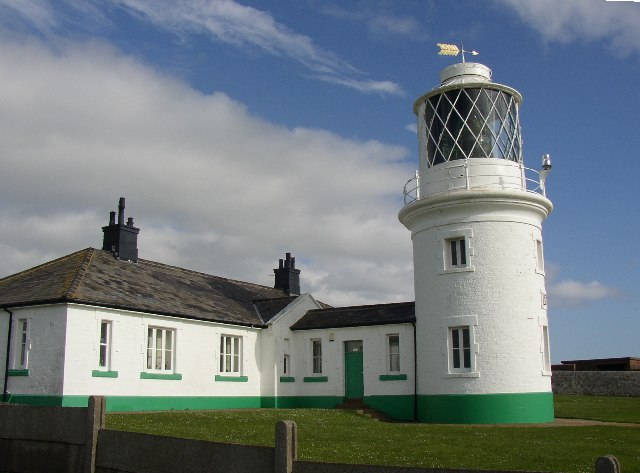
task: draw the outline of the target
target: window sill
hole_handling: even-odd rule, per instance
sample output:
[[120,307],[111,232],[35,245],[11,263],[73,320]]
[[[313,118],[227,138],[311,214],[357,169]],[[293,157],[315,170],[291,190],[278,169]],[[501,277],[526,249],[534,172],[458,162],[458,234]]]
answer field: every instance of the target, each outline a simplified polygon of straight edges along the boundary
[[456,372],[446,373],[442,376],[445,378],[476,378],[480,377],[480,373],[477,371],[469,371],[467,372]]
[[171,380],[181,380],[183,375],[174,373],[170,374],[155,373],[145,372],[140,372],[140,379],[148,379]]
[[380,375],[379,378],[380,381],[392,381],[407,380],[407,375],[405,374],[390,374],[386,375]]
[[303,382],[307,383],[320,382],[328,382],[328,377],[326,376],[312,376],[310,377],[305,377],[303,378]]
[[470,272],[474,272],[476,267],[472,266],[467,266],[465,267],[459,267],[461,268],[456,267],[452,268],[444,269],[439,272],[440,275],[454,273]]
[[113,378],[118,378],[118,371],[109,371],[93,370],[92,373],[92,377]]
[[295,378],[294,377],[282,376],[280,378],[280,382],[283,383],[290,383],[295,382]]
[[246,376],[232,376],[216,375],[215,377],[215,381],[226,382],[248,382],[248,377]]
[[29,376],[29,370],[27,369],[11,369],[7,371],[7,376]]

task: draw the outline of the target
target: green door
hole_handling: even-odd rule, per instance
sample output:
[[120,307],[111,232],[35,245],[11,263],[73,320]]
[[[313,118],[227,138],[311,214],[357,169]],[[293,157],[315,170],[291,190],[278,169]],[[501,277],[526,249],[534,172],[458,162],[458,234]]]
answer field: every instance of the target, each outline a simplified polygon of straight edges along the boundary
[[363,367],[363,360],[362,341],[350,341],[345,343],[345,397],[348,399],[359,399],[363,398],[364,392]]

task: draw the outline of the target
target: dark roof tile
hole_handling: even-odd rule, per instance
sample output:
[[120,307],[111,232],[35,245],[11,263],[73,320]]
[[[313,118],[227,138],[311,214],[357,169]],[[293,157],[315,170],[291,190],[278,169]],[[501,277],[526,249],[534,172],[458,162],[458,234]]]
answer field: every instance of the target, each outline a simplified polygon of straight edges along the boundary
[[410,302],[381,304],[309,310],[304,316],[291,326],[291,330],[302,330],[332,328],[408,323],[415,322],[415,302]]

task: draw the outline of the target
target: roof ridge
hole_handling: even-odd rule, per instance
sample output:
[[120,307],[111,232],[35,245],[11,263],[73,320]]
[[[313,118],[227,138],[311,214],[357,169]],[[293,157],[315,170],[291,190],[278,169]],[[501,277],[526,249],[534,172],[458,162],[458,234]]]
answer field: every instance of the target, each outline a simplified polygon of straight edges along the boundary
[[74,277],[68,287],[63,294],[72,299],[74,296],[85,275],[94,255],[96,250],[93,248],[88,248],[84,251],[86,252],[83,258],[79,264]]
[[397,302],[383,303],[371,304],[357,305],[337,307],[332,307],[321,309],[310,309],[310,311],[326,311],[330,310],[335,311],[347,310],[362,309],[379,307],[397,305],[405,305],[416,304],[412,301],[405,301],[403,302]]
[[[171,268],[187,273],[200,275],[214,278],[226,281],[243,284],[244,285],[253,286],[278,291],[273,287],[264,285],[230,278],[223,277],[208,273],[188,269],[173,265],[139,258],[138,261],[147,264]],[[272,299],[278,299],[276,296]]]
[[93,248],[89,247],[88,248],[82,249],[46,262],[41,264],[7,276],[3,278],[0,278],[0,283],[10,280],[14,278],[23,276],[60,262],[67,259],[75,256],[88,250],[93,250]]

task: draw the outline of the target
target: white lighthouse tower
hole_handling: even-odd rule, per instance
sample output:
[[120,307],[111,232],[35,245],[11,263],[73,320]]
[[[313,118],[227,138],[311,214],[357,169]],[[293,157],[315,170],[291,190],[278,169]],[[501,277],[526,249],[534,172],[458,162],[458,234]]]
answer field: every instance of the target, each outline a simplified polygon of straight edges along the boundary
[[399,220],[412,232],[416,306],[417,416],[420,421],[442,423],[520,423],[553,421],[553,414],[543,251],[541,225],[552,209],[552,202],[545,197],[544,180],[551,166],[548,154],[543,159],[543,170],[539,173],[524,167],[519,112],[522,96],[512,88],[492,82],[490,69],[482,64],[465,62],[446,67],[440,74],[441,85],[417,99],[413,108],[418,120],[419,170],[405,188],[405,205],[399,213]]

